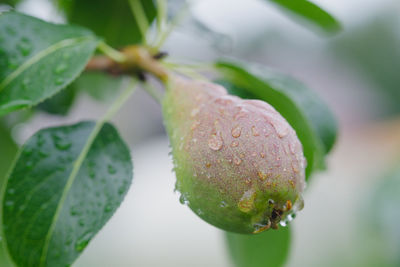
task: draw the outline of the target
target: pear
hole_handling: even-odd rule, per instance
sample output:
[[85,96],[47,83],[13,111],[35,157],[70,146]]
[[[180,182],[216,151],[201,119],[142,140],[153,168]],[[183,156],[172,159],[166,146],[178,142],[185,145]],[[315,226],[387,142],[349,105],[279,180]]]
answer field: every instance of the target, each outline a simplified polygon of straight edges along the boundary
[[162,103],[163,107],[164,122],[170,139],[175,171],[177,179],[176,188],[181,194],[181,202],[187,204],[197,215],[210,224],[227,231],[247,234],[258,233],[271,228],[277,229],[280,222],[283,226],[294,217],[295,213],[303,208],[302,194],[305,186],[305,161],[302,146],[294,130],[288,123],[271,105],[259,100],[246,100],[228,94],[224,87],[212,83],[173,76]]

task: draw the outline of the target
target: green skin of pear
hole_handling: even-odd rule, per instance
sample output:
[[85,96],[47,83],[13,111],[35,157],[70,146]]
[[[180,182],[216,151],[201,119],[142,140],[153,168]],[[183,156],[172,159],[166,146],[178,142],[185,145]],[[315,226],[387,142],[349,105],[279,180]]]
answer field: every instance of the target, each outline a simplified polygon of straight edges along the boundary
[[181,194],[181,201],[188,205],[197,215],[209,223],[224,230],[244,234],[258,233],[271,228],[278,229],[277,224],[303,207],[302,193],[305,186],[305,161],[301,144],[295,132],[287,122],[275,109],[265,102],[257,100],[244,100],[235,96],[228,95],[226,90],[221,86],[208,82],[190,80],[174,76],[163,100],[163,112],[165,124],[170,140],[177,181],[176,188]]

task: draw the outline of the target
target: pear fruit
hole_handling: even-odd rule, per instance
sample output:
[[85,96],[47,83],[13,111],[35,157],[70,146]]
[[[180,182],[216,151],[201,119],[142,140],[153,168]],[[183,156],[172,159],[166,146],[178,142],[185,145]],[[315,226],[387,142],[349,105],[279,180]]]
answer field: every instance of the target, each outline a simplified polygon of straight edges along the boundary
[[225,88],[216,84],[173,76],[170,79],[170,85],[163,100],[163,112],[165,125],[170,139],[175,171],[177,179],[176,188],[181,194],[181,202],[186,204],[200,217],[209,223],[224,230],[244,234],[258,233],[270,228],[277,229],[279,223],[284,225],[293,218],[296,212],[303,208],[302,194],[305,186],[305,162],[302,146],[294,130],[288,123],[271,105],[259,100],[245,100],[228,94]]

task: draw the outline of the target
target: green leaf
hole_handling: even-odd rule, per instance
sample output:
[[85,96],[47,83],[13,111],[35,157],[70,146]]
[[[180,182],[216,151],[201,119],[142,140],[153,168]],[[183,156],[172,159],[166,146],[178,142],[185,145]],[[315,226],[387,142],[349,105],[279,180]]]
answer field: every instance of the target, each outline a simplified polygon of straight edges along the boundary
[[[57,0],[59,6],[65,10],[69,22],[84,26],[92,30],[99,36],[105,38],[106,42],[113,46],[120,47],[140,42],[143,38],[136,21],[133,15],[129,4],[129,0],[116,0],[112,1],[106,0]],[[146,14],[149,24],[153,21],[156,15],[156,9],[152,0],[141,0],[142,5]]]
[[21,150],[7,182],[3,203],[3,228],[8,249],[13,260],[19,266],[69,266],[81,253],[93,237],[110,218],[122,201],[131,183],[132,175],[132,166],[130,154],[128,149],[113,126],[105,124],[101,127],[93,122],[83,122],[73,125],[46,129],[40,131],[28,140]]
[[260,234],[252,235],[243,235],[226,232],[226,237],[229,253],[236,267],[279,267],[284,265],[289,255],[290,245],[290,229],[288,227],[277,230],[269,230]]
[[[17,152],[18,148],[12,139],[9,130],[5,128],[0,120],[0,146],[1,150],[0,157],[0,199],[2,199],[3,185],[4,184],[7,172]],[[10,267],[12,266],[10,262],[6,251],[3,244],[2,232],[2,228],[0,223],[0,266],[5,267]],[[1,221],[2,207],[0,204],[0,219]]]
[[267,0],[269,1],[286,11],[312,24],[322,30],[326,32],[336,32],[341,30],[341,26],[339,22],[331,15],[313,3],[306,0]]
[[46,112],[50,114],[65,116],[69,111],[74,102],[77,93],[73,82],[72,84],[62,91],[54,96],[52,98],[48,99],[37,106],[38,109],[42,111]]
[[115,97],[115,93],[121,88],[123,80],[121,77],[115,77],[105,74],[101,72],[84,72],[72,85],[80,92],[85,92],[89,94],[93,98],[98,101],[102,101],[111,100]]
[[19,109],[33,106],[54,95],[73,81],[83,70],[96,48],[99,40],[89,31],[79,27],[64,25],[58,25],[45,22],[38,19],[14,12],[7,12],[0,15],[0,115]]
[[12,6],[14,6],[20,2],[22,0],[0,0],[0,5],[2,4],[6,4]]
[[275,72],[265,67],[257,65],[251,65],[236,61],[223,60],[216,63],[216,67],[223,74],[222,84],[232,93],[244,98],[260,99],[272,105],[291,125],[295,130],[303,146],[304,154],[307,160],[308,164],[306,171],[307,179],[313,171],[325,168],[324,157],[332,148],[335,142],[337,131],[337,124],[332,114],[325,104],[321,101],[317,95],[310,90],[302,83],[289,77]]

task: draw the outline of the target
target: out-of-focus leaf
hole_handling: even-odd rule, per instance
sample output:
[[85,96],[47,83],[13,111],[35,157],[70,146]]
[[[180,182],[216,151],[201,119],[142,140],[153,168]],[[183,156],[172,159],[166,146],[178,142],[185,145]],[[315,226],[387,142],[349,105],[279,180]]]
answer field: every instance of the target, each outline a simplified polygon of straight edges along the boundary
[[360,218],[358,229],[364,232],[360,234],[362,237],[359,248],[361,250],[360,257],[363,261],[362,266],[400,266],[400,230],[398,223],[400,220],[400,211],[399,207],[400,199],[400,168],[398,163],[394,170],[382,177],[376,185],[370,197],[364,204]]
[[80,93],[85,92],[91,96],[94,99],[98,101],[106,101],[114,99],[116,93],[121,87],[123,80],[121,77],[113,77],[101,72],[85,72],[65,89],[51,98],[38,105],[38,109],[54,115],[67,115],[75,100]]
[[90,96],[96,100],[100,101],[104,101],[112,99],[115,95],[117,90],[120,90],[123,80],[121,77],[113,77],[109,75],[99,72],[84,72],[72,85],[80,92],[87,92]]
[[315,171],[324,167],[324,157],[332,148],[335,142],[337,131],[337,124],[332,114],[325,104],[321,101],[317,95],[300,82],[289,77],[275,72],[265,67],[257,65],[251,65],[241,62],[230,60],[222,60],[216,63],[217,68],[221,73],[223,78],[220,81],[230,92],[244,98],[260,99],[267,102],[280,112],[287,120],[295,130],[303,146],[304,152],[308,165],[306,170],[307,178]]
[[[4,127],[0,120],[0,201],[2,198],[3,187],[5,180],[6,174],[17,152],[18,147],[11,138],[10,131]],[[5,267],[12,267],[10,262],[6,251],[3,245],[2,230],[2,226],[0,223],[0,266]],[[0,205],[0,218],[1,220],[2,209],[2,205]]]
[[54,95],[73,81],[83,70],[97,46],[99,40],[89,31],[80,27],[51,24],[35,18],[14,12],[7,12],[0,15],[0,115],[8,113],[15,110],[33,106]]
[[22,0],[0,0],[0,4],[6,4],[12,6],[14,6],[20,2]]
[[72,105],[73,104],[77,93],[73,83],[65,89],[51,98],[43,102],[37,106],[38,109],[46,112],[50,114],[58,115],[62,115],[62,116],[66,115],[69,111]]
[[245,235],[230,233],[226,232],[226,237],[229,253],[236,267],[279,267],[284,265],[289,255],[291,237],[290,239],[290,229],[287,227],[276,230],[271,230],[255,235]]
[[276,5],[286,11],[308,22],[322,30],[326,32],[338,32],[341,28],[340,23],[331,15],[327,12],[315,4],[306,0],[266,0]]
[[[66,10],[68,21],[89,28],[99,36],[104,37],[107,43],[113,46],[120,47],[135,43],[139,43],[143,38],[133,15],[129,4],[129,0],[115,0],[111,1],[107,0],[57,0],[60,6]],[[142,5],[150,25],[155,18],[156,14],[156,9],[152,0],[141,0]]]
[[82,252],[94,236],[110,218],[122,201],[131,183],[132,175],[132,164],[130,154],[128,149],[113,126],[106,124],[99,129],[94,122],[83,122],[73,125],[46,129],[40,131],[28,140],[23,146],[8,178],[3,201],[3,220],[4,238],[13,261],[19,266],[69,266]]
[[400,107],[399,103],[400,97],[400,78],[399,74],[400,66],[400,40],[398,14],[397,10],[392,13],[387,13],[381,14],[371,21],[364,23],[353,29],[344,33],[333,45],[334,57],[340,60],[348,67],[352,67],[361,78],[365,79],[366,83],[370,85],[366,90],[372,89],[375,106],[371,108],[377,116],[386,116],[400,113]]

